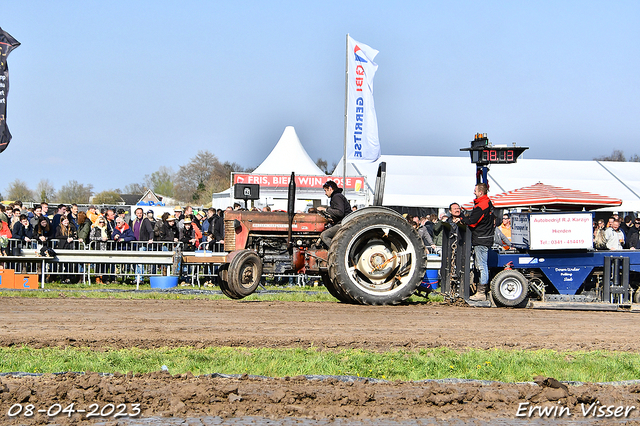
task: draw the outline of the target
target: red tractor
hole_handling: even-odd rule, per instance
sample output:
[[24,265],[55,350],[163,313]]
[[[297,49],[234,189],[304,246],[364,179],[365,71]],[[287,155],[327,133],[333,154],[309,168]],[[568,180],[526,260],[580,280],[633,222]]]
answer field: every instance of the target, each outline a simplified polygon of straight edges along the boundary
[[381,206],[365,207],[349,214],[342,220],[341,227],[333,239],[330,247],[324,247],[318,238],[330,220],[325,216],[318,214],[292,213],[296,193],[293,173],[289,189],[289,212],[270,212],[230,211],[225,213],[225,250],[229,252],[225,258],[219,274],[221,290],[228,296],[235,299],[246,297],[255,291],[263,274],[299,273],[320,275],[329,292],[342,302],[372,305],[387,305],[401,303],[415,292],[425,274],[426,262],[425,248],[416,230],[397,212]]

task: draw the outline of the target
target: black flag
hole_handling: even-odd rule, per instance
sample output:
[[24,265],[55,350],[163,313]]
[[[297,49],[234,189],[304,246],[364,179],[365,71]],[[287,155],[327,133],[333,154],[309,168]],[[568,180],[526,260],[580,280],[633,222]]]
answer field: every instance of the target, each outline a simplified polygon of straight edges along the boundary
[[12,137],[6,123],[6,101],[9,88],[9,81],[7,61],[7,57],[11,51],[21,44],[9,34],[0,28],[0,153],[2,153],[7,147]]

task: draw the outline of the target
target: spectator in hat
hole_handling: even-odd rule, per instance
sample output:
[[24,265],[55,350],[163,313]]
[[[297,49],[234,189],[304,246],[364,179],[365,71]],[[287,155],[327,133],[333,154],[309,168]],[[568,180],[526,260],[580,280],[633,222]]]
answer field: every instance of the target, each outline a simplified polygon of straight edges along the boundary
[[191,219],[187,217],[184,220],[183,224],[183,228],[179,230],[179,240],[183,245],[183,251],[195,251],[199,244]]
[[178,222],[183,218],[183,210],[181,206],[178,206],[174,207],[174,215],[173,215],[177,223]]
[[203,221],[206,216],[206,214],[202,211],[196,211],[193,218],[192,217],[192,222],[195,223],[204,233],[203,226]]
[[174,215],[169,215],[163,222],[160,228],[158,240],[161,241],[174,242],[178,242],[179,238],[179,231],[176,224],[176,219]]
[[[126,211],[123,209],[121,208],[117,210],[117,216],[122,218],[124,221],[126,216]],[[126,221],[125,222],[126,224]]]

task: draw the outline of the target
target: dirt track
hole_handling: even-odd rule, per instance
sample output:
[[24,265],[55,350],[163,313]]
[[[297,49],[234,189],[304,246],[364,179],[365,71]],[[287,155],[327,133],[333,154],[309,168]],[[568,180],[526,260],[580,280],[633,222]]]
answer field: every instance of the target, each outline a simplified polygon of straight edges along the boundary
[[[640,340],[633,337],[640,334],[640,316],[629,313],[489,309],[420,304],[394,307],[371,307],[326,303],[271,302],[255,301],[68,299],[2,298],[0,302],[0,346],[27,344],[34,347],[57,346],[88,346],[94,348],[205,346],[310,347],[333,349],[358,347],[376,350],[429,347],[582,350],[602,349],[637,352],[640,348]],[[603,404],[637,406],[626,419],[639,420],[640,387],[585,386],[571,387],[567,391],[530,385],[498,384],[493,385],[416,383],[351,384],[334,381],[226,379],[190,376],[172,377],[164,372],[132,378],[125,376],[106,378],[70,375],[15,379],[6,377],[0,378],[0,408],[5,414],[14,403],[30,403],[47,408],[54,403],[83,405],[115,403],[141,403],[142,415],[211,416],[236,417],[240,416],[334,418],[364,419],[381,417],[402,419],[431,417],[469,419],[514,418],[520,403],[561,405],[569,408],[575,418],[581,419],[581,403],[588,405],[598,400]],[[29,421],[48,421],[47,416],[4,419],[19,424]]]
[[349,348],[355,347],[379,350],[394,348],[446,347],[457,348],[499,348],[577,350],[596,350],[639,351],[640,315],[620,312],[592,312],[515,309],[488,309],[421,304],[390,307],[353,306],[336,303],[263,302],[259,301],[158,300],[2,298],[0,302],[0,346],[25,343],[34,347],[52,346],[127,347],[228,346]]

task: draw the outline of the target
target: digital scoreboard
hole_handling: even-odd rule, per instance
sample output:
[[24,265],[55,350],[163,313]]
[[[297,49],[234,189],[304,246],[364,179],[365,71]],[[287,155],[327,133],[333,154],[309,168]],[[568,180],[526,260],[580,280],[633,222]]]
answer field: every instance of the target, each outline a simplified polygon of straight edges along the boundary
[[520,147],[514,146],[510,147],[506,146],[494,146],[490,144],[486,134],[476,134],[474,139],[471,143],[471,147],[461,149],[461,151],[469,151],[472,163],[479,165],[502,164],[511,164],[516,162],[518,158],[528,147]]

